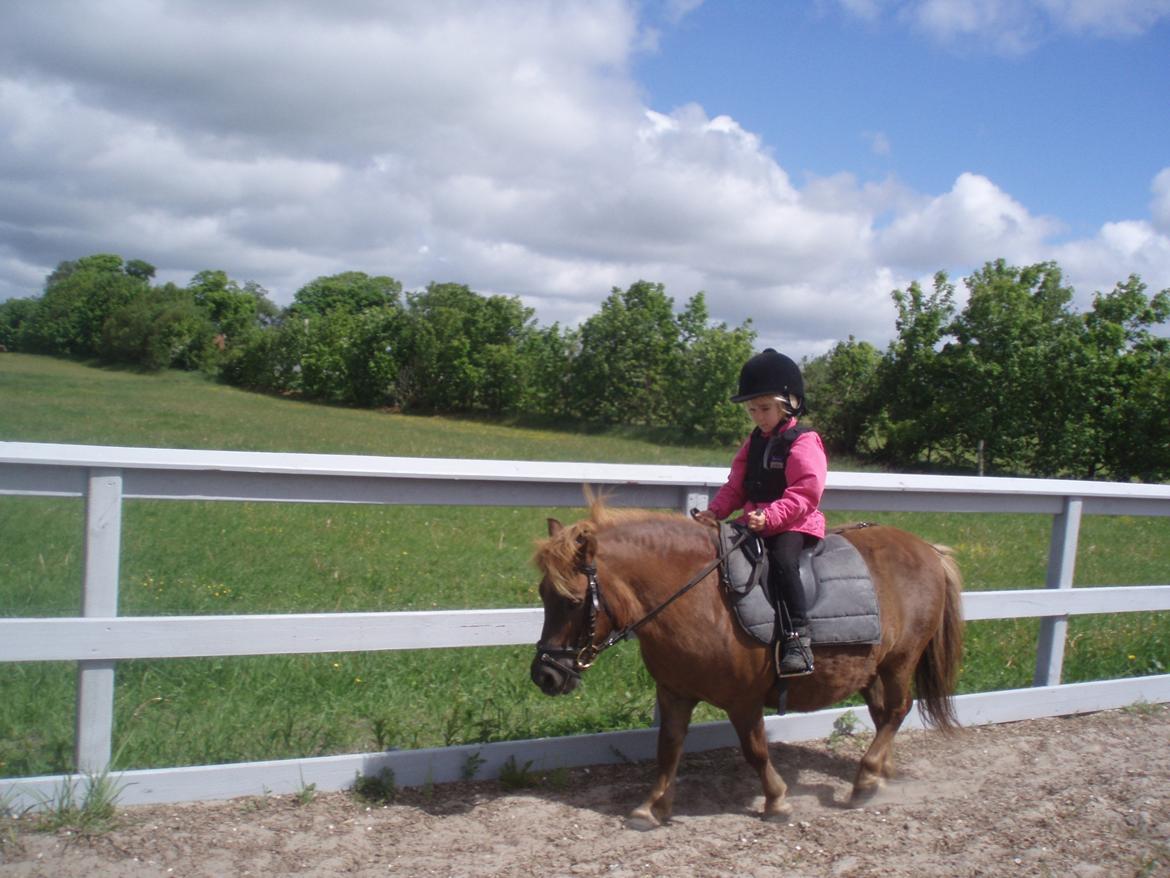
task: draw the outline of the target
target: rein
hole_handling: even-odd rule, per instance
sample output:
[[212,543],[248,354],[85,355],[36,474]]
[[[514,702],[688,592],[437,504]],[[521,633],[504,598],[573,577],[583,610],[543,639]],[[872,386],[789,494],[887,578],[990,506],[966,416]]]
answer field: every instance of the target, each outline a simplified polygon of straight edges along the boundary
[[[745,531],[738,535],[725,552],[717,552],[715,559],[704,566],[699,572],[664,601],[634,622],[618,630],[613,630],[601,643],[595,643],[598,610],[604,611],[613,624],[617,621],[604,600],[597,577],[597,569],[595,564],[581,564],[575,569],[585,575],[587,580],[586,604],[588,617],[587,629],[576,646],[551,647],[539,642],[536,646],[540,663],[551,664],[567,675],[565,685],[570,677],[579,679],[582,672],[592,666],[602,652],[631,635],[692,589],[720,564],[726,556],[753,535]],[[571,666],[559,659],[572,659]]]

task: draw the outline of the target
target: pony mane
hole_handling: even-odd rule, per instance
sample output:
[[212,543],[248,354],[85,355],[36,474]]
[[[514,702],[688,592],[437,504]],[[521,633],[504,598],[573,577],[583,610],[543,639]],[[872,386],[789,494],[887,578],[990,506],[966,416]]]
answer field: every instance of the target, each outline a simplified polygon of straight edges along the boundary
[[679,515],[640,509],[615,509],[606,505],[604,497],[596,496],[587,487],[585,496],[589,506],[589,517],[564,527],[554,536],[538,540],[532,561],[547,577],[557,592],[568,599],[575,600],[580,599],[573,586],[581,554],[581,538],[594,537],[620,526],[653,521],[676,522],[680,520]]

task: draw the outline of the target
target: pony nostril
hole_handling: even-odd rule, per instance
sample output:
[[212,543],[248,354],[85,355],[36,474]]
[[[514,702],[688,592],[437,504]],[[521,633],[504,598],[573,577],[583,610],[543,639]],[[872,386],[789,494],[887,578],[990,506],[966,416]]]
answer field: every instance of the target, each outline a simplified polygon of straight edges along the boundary
[[567,677],[560,669],[545,663],[538,661],[533,663],[530,674],[533,683],[547,695],[557,695],[572,688]]
[[557,684],[556,676],[552,670],[544,664],[534,663],[531,670],[531,678],[535,685],[545,691],[555,687]]

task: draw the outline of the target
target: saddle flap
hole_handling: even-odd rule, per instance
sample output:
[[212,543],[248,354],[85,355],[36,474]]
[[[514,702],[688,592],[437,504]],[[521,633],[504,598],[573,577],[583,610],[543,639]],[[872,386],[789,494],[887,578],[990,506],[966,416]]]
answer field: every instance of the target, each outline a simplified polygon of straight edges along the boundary
[[881,636],[880,612],[869,570],[860,554],[849,541],[839,534],[829,533],[817,552],[808,558],[810,572],[815,570],[815,577],[805,578],[804,557],[801,558],[801,579],[807,595],[812,590],[808,604],[808,615],[813,641],[817,643],[863,644],[880,642]]
[[[767,582],[768,564],[767,555],[761,540],[741,525],[733,523],[721,523],[719,529],[719,551],[722,558],[720,570],[725,586],[736,595],[745,595],[762,583]],[[738,548],[734,543],[746,534]]]

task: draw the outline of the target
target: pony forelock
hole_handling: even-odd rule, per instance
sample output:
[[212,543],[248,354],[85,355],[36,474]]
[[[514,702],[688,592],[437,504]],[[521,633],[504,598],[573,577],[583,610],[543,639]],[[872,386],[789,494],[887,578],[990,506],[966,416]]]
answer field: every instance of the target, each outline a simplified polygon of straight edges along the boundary
[[538,541],[533,563],[543,572],[556,591],[564,597],[575,600],[581,597],[574,592],[572,584],[575,576],[579,551],[578,537],[594,529],[594,523],[589,520],[583,520],[564,528],[549,538]]

